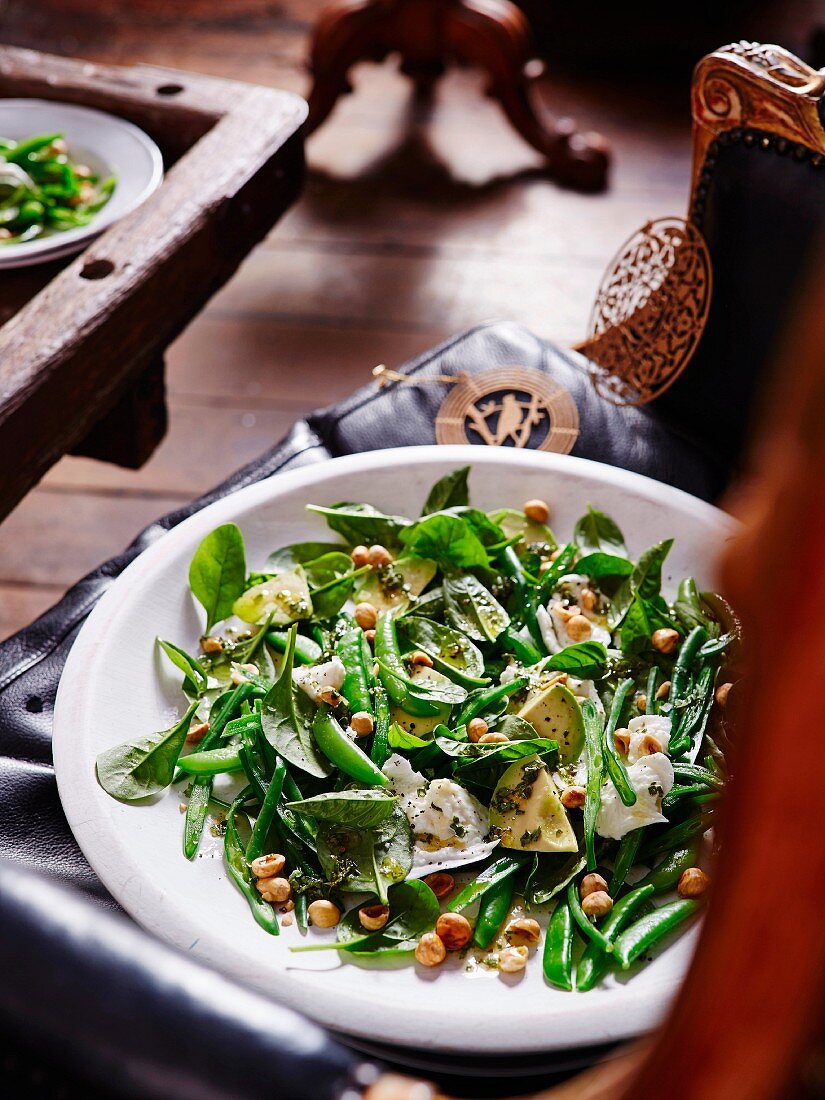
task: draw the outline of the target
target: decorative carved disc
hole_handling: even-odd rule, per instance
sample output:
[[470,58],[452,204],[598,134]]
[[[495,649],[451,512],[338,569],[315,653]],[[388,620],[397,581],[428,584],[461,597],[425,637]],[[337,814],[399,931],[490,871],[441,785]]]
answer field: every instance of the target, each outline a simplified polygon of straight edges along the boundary
[[600,395],[615,404],[644,405],[660,395],[679,377],[694,353],[705,326],[710,305],[712,285],[711,259],[704,239],[696,227],[681,218],[670,217],[653,221],[632,235],[615,256],[604,277],[595,302],[591,322],[591,337],[578,347],[591,361],[591,376]]
[[464,377],[452,388],[439,410],[435,423],[436,439],[439,444],[481,444],[527,448],[569,454],[579,434],[578,408],[571,395],[563,386],[539,371],[514,365]]

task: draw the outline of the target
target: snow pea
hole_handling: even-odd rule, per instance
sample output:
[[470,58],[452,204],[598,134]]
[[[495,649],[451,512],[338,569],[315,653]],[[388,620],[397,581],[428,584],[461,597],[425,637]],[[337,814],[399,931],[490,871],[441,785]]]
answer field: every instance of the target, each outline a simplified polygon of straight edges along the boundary
[[[647,903],[655,889],[650,885],[636,887],[615,905],[602,925],[602,932],[610,942],[614,943],[622,931]],[[576,974],[576,987],[578,991],[586,991],[592,989],[608,970],[611,961],[609,955],[596,943],[591,941],[586,947],[579,961]]]
[[[297,633],[295,641],[294,656],[295,663],[303,665],[312,664],[319,660],[322,654],[322,647],[314,640]],[[289,642],[289,631],[268,630],[266,634],[266,641],[273,649],[280,653],[285,653]]]
[[623,804],[628,807],[634,805],[638,799],[636,793],[630,782],[626,768],[618,753],[613,739],[613,735],[618,725],[625,702],[634,687],[634,680],[629,678],[620,683],[615,693],[610,713],[602,737],[602,750],[607,772],[615,787]]
[[493,863],[474,880],[466,884],[449,902],[447,907],[450,912],[460,912],[467,908],[475,902],[479,901],[491,890],[507,879],[512,877],[523,865],[523,861],[511,856],[502,856]]
[[380,679],[390,699],[407,713],[421,717],[439,714],[439,706],[417,694],[409,687],[407,674],[401,656],[394,619],[390,612],[382,612],[378,617],[374,645],[375,657],[379,664],[379,673]]
[[362,749],[346,734],[328,708],[324,706],[319,709],[313,721],[313,735],[317,744],[326,757],[344,773],[357,781],[369,786],[389,786],[389,780]]
[[598,944],[604,952],[612,953],[613,945],[607,938],[603,931],[595,926],[583,911],[579,896],[579,892],[576,882],[570,882],[567,891],[567,902],[573,919],[585,936],[590,940]]
[[383,687],[379,682],[374,689],[374,732],[370,755],[372,760],[377,767],[381,768],[388,758],[390,754],[388,738],[391,719],[388,697]]
[[456,717],[451,723],[453,727],[467,725],[472,719],[496,704],[526,687],[529,682],[528,677],[518,677],[508,683],[496,685],[470,694]]
[[546,933],[543,955],[543,969],[545,977],[550,984],[558,988],[568,991],[572,990],[572,953],[574,933],[574,924],[567,900],[561,900],[557,905],[550,919]]
[[372,658],[364,631],[351,619],[335,644],[335,651],[344,666],[345,674],[341,690],[343,696],[353,713],[361,711],[372,714],[373,706],[370,690],[372,677],[370,669]]
[[510,909],[514,890],[514,879],[512,875],[501,879],[485,893],[481,901],[474,931],[473,940],[474,944],[483,949],[487,949],[496,937]]
[[651,885],[656,893],[662,893],[675,888],[683,872],[687,869],[697,865],[701,843],[701,837],[694,836],[688,843],[667,853],[662,861],[653,868],[637,885],[642,886]]
[[656,909],[635,922],[621,934],[615,944],[614,954],[622,969],[627,970],[641,956],[696,913],[700,906],[698,902],[690,899],[681,899]]
[[242,770],[242,764],[238,755],[239,745],[227,745],[217,748],[179,758],[178,765],[181,769],[189,774],[204,776],[213,776],[217,774],[234,772]]
[[593,701],[587,698],[582,705],[582,711],[584,722],[586,770],[586,796],[584,810],[584,830],[587,865],[590,870],[595,870],[597,865],[595,850],[595,834],[596,822],[600,806],[601,790],[604,768],[602,752],[602,738],[601,723]]

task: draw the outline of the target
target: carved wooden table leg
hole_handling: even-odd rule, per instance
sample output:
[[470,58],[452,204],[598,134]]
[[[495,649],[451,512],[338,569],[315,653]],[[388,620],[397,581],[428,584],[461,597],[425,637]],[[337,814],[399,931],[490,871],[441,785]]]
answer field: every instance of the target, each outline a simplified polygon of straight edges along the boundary
[[352,90],[348,75],[353,65],[363,61],[382,61],[391,51],[401,54],[401,71],[413,78],[419,91],[429,89],[450,60],[479,68],[488,75],[488,94],[499,101],[510,123],[525,140],[547,158],[549,172],[561,183],[584,190],[599,190],[605,185],[610,156],[607,144],[599,134],[578,134],[571,119],[550,120],[542,117],[531,96],[531,85],[542,65],[535,60],[528,21],[511,0],[332,0],[320,15],[313,38],[309,65],[314,79],[306,131],[310,133],[325,121],[340,96]]

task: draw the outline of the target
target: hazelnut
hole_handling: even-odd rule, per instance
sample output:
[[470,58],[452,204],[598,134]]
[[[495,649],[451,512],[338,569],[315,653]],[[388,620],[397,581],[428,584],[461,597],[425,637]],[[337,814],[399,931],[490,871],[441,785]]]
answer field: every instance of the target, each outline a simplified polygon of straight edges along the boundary
[[478,743],[483,744],[497,744],[509,742],[509,738],[505,734],[498,732],[488,732],[479,737]]
[[627,753],[630,746],[630,734],[628,729],[619,729],[614,732],[613,737],[614,743],[616,747],[620,752]]
[[438,899],[440,900],[449,895],[455,887],[455,881],[452,875],[445,872],[434,872],[424,877],[423,882],[428,885]]
[[377,622],[377,612],[375,607],[371,603],[363,602],[356,605],[354,612],[354,617],[358,625],[364,630],[374,629]]
[[657,700],[663,700],[667,698],[669,694],[671,686],[671,681],[665,680],[657,690],[655,696]]
[[196,744],[201,741],[210,728],[210,724],[207,720],[206,722],[193,723],[189,728],[186,737],[187,744]]
[[580,885],[580,894],[583,899],[590,894],[596,892],[609,892],[608,884],[602,876],[596,873],[589,873],[583,879]]
[[580,614],[580,610],[577,604],[568,606],[560,602],[556,602],[551,609],[566,625],[572,618]]
[[511,945],[531,947],[535,946],[540,942],[541,930],[539,923],[534,918],[521,917],[510,922],[505,929],[504,935]]
[[570,786],[563,791],[560,797],[561,804],[566,809],[577,809],[584,806],[586,799],[586,789],[582,786]]
[[415,949],[415,958],[422,965],[429,967],[435,967],[442,963],[446,956],[446,948],[439,936],[434,932],[428,932],[421,937]]
[[472,718],[467,726],[467,731],[470,741],[474,743],[478,742],[488,731],[488,724],[483,718]]
[[318,928],[330,928],[336,926],[339,922],[341,918],[341,910],[332,902],[328,900],[317,900],[308,905],[307,914],[311,923]]
[[390,564],[393,560],[393,556],[387,548],[379,544],[374,544],[369,548],[368,555],[368,564],[374,568],[379,568]]
[[580,614],[576,614],[567,622],[565,628],[569,636],[575,641],[582,641],[591,636],[591,625],[588,619],[584,616]]
[[643,693],[636,696],[635,700],[635,704],[638,711],[642,714],[646,712],[647,708],[647,700],[646,695]]
[[202,639],[201,644],[201,648],[204,653],[211,654],[219,653],[223,651],[223,643],[222,639],[216,636],[209,636]]
[[679,640],[679,634],[677,630],[670,628],[662,628],[654,631],[651,640],[653,647],[658,651],[665,654],[673,653],[677,648]]
[[371,715],[365,711],[358,711],[353,714],[350,720],[350,727],[358,737],[364,736],[373,732],[374,728],[374,721]]
[[285,859],[284,855],[276,853],[271,853],[260,855],[251,862],[250,867],[253,874],[256,878],[268,878],[279,875],[285,865]]
[[642,739],[640,743],[640,756],[649,755],[663,752],[663,747],[658,738],[651,734],[647,734]]
[[321,702],[331,707],[336,707],[342,702],[342,695],[335,689],[330,687],[326,687],[317,692],[317,699]]
[[268,877],[266,878],[259,878],[256,884],[259,891],[264,899],[269,902],[275,904],[283,903],[289,899],[291,892],[291,885],[288,879],[281,877]]
[[365,930],[372,931],[377,931],[384,927],[389,919],[390,911],[389,906],[378,904],[377,905],[367,906],[360,909],[358,914],[360,923]]
[[523,507],[523,512],[528,519],[540,524],[546,524],[549,518],[550,510],[548,504],[540,499],[536,498],[527,501]]
[[512,946],[506,948],[499,953],[499,970],[504,973],[517,973],[525,969],[528,959],[528,948],[525,946]]
[[725,708],[726,706],[729,694],[732,687],[732,683],[727,682],[718,686],[715,693],[715,699],[720,708]]
[[364,631],[364,636],[367,641],[372,646],[374,643],[376,633],[375,629],[368,629]]
[[362,567],[368,564],[369,560],[369,549],[364,545],[359,544],[353,548],[350,555],[354,566],[358,568]]
[[685,870],[680,877],[677,887],[677,893],[682,898],[696,898],[701,896],[708,890],[711,881],[709,876],[697,866]]
[[598,890],[583,897],[582,904],[582,909],[587,916],[598,918],[607,914],[613,908],[613,901],[609,894],[603,890]]
[[409,654],[409,659],[412,665],[421,667],[432,668],[433,666],[433,660],[425,651],[416,650]]
[[437,920],[435,931],[436,935],[441,941],[447,951],[459,951],[469,943],[472,936],[472,929],[470,923],[463,915],[456,913],[443,913]]
[[583,609],[590,611],[594,610],[598,601],[598,597],[595,591],[588,587],[584,587],[579,594],[579,603]]

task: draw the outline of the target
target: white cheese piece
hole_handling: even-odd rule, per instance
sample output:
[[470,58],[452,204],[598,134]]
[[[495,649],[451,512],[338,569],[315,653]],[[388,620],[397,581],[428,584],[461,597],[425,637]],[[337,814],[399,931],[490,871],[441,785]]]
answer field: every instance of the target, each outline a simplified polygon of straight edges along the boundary
[[487,810],[461,786],[449,779],[437,779],[428,783],[427,778],[414,770],[406,758],[394,753],[384,764],[383,771],[389,777],[392,792],[397,795],[399,805],[409,820],[415,839],[413,877],[419,877],[433,870],[444,869],[483,858],[491,852],[498,842],[484,840],[490,828]]
[[627,833],[637,828],[667,821],[661,812],[662,799],[672,788],[674,781],[673,767],[668,757],[663,753],[656,753],[642,758],[627,768],[628,778],[637,796],[636,804],[628,807],[623,804],[612,781],[608,780],[602,788],[600,805],[596,826],[597,833],[602,837],[619,840]]
[[338,691],[343,685],[345,674],[344,666],[339,657],[333,656],[330,661],[312,666],[304,666],[293,669],[293,682],[315,702],[319,701],[319,696],[322,691],[332,689]]
[[634,718],[628,723],[627,732],[629,736],[629,747],[627,753],[627,761],[632,764],[650,754],[645,752],[643,743],[648,736],[654,737],[660,744],[664,753],[668,752],[671,734],[672,723],[670,718],[665,716],[645,714]]

